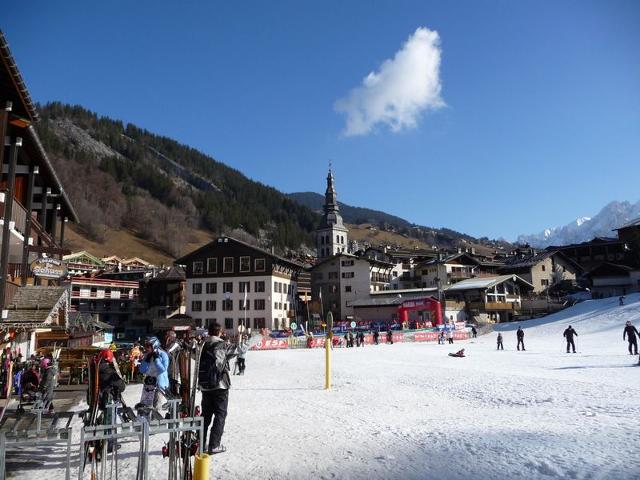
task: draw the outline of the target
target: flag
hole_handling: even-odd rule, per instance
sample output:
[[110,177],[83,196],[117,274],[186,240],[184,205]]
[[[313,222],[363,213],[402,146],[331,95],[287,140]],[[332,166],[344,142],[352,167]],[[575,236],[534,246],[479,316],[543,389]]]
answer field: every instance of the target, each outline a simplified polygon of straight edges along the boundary
[[243,306],[244,304],[244,310],[247,310],[247,289],[245,285],[244,296]]

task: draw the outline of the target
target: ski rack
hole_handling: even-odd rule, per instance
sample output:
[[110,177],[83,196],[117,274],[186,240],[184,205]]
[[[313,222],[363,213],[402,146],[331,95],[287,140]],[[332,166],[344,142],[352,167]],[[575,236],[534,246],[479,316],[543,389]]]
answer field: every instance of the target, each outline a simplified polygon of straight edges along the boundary
[[[142,470],[143,474],[141,480],[149,479],[148,472],[149,436],[166,433],[178,435],[183,432],[196,431],[199,436],[198,453],[201,452],[203,433],[203,417],[187,417],[156,420],[149,420],[142,418],[137,421],[119,424],[115,423],[107,425],[85,426],[81,429],[80,448],[80,458],[78,476],[78,480],[82,480],[86,444],[103,440],[103,449],[106,449],[107,441],[112,440],[116,441],[122,438],[133,437],[139,437],[143,447],[139,461],[143,461]],[[102,474],[106,466],[106,455],[102,454]],[[113,448],[115,453],[118,448]]]
[[[43,416],[44,408],[40,405],[29,412],[23,413],[16,412],[5,416],[0,423],[0,480],[5,480],[6,470],[6,448],[66,443],[66,458],[65,479],[70,480],[71,443],[72,439],[72,429],[70,425],[74,417],[74,412],[55,414],[44,419],[51,421],[47,428],[43,428]],[[10,428],[4,429],[10,424],[9,419],[14,420]],[[59,425],[60,419],[66,419],[66,423]],[[35,424],[36,429],[30,428]]]

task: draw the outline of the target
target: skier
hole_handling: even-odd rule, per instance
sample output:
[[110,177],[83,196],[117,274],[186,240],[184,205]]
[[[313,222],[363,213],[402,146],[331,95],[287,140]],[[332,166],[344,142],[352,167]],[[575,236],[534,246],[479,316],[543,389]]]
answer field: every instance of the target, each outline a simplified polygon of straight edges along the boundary
[[176,396],[180,395],[180,373],[178,357],[182,348],[180,343],[177,338],[175,331],[170,330],[165,333],[165,350],[168,356],[169,360],[168,376],[169,380],[169,391],[172,395]]
[[146,375],[145,382],[155,383],[156,388],[153,398],[153,407],[157,408],[159,401],[158,389],[165,392],[169,386],[169,381],[167,372],[169,365],[169,358],[166,352],[161,349],[161,344],[157,337],[149,337],[145,343],[145,354],[144,358],[140,364],[140,372]]
[[389,329],[387,333],[387,342],[391,344],[392,346],[393,342],[393,337],[391,329]]
[[345,346],[346,348],[350,348],[350,344],[349,335],[348,333],[345,333],[344,338],[345,342]]
[[379,344],[379,333],[378,331],[374,331],[373,336],[374,344],[377,345]]
[[620,296],[619,299],[619,306],[623,306],[624,304],[625,297],[624,296]]
[[477,331],[475,327],[476,326],[472,326],[471,328],[472,338],[477,338]]
[[[349,336],[348,343],[349,347],[353,348],[354,346],[354,337],[353,332],[349,332],[348,335]],[[356,337],[356,342],[360,341],[357,338]],[[356,345],[359,346],[359,343]]]
[[243,337],[240,342],[237,349],[238,353],[237,362],[239,372],[238,375],[244,375],[245,370],[246,366],[246,355],[248,351],[248,344],[245,338]]
[[563,335],[566,339],[567,343],[567,353],[571,352],[570,351],[570,346],[572,347],[573,353],[576,353],[575,345],[573,337],[578,336],[577,332],[573,329],[571,325],[569,325],[569,327],[564,331]]
[[[229,359],[236,355],[231,349],[227,348],[224,341],[220,336],[222,328],[218,323],[212,323],[209,328],[210,335],[203,345],[198,373],[198,380],[202,394],[202,414],[204,421],[204,429],[203,448],[207,446],[206,453],[211,454],[224,452],[225,448],[221,443],[227,412],[229,393],[231,382],[229,372]],[[213,416],[214,417],[208,444],[207,439],[209,427]]]
[[503,338],[501,333],[498,333],[497,342],[497,350],[504,350],[503,343]]
[[629,354],[633,355],[637,355],[638,353],[637,337],[636,336],[640,334],[636,328],[632,325],[631,321],[627,321],[625,328],[623,332],[623,340],[625,340],[625,335],[628,342],[628,346]]
[[453,344],[454,343],[453,334],[452,330],[448,330],[447,333],[447,339],[449,344]]
[[365,340],[364,333],[362,332],[360,332],[356,335],[358,335],[359,343],[361,347],[364,347],[365,345]]
[[522,350],[525,351],[524,340],[523,342],[524,336],[524,332],[520,326],[519,325],[517,332],[517,348],[518,352],[520,349],[520,345],[522,345]]

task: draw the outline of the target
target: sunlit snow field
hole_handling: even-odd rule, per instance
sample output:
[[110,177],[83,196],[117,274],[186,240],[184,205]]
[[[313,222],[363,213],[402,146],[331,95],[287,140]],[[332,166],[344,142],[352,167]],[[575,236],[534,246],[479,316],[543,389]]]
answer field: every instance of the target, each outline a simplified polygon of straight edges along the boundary
[[[640,327],[640,294],[627,296],[627,305],[619,308],[617,298],[584,302],[555,315],[519,324],[525,329],[526,352],[516,352],[515,324],[497,325],[505,337],[505,351],[496,351],[496,333],[451,345],[414,343],[333,350],[333,389],[324,391],[324,353],[323,349],[249,352],[245,377],[234,377],[223,443],[229,450],[212,458],[211,478],[222,479],[492,479],[509,478],[640,479],[640,367],[635,366],[639,357],[629,355],[621,336],[626,319]],[[64,478],[59,455],[47,449],[27,456],[12,457],[9,452],[10,478],[54,480]],[[135,478],[138,444],[126,443],[119,453],[120,479]],[[156,479],[166,478],[166,461],[160,454],[163,438],[153,439],[149,465]],[[571,323],[578,333],[576,354],[567,354],[561,332]],[[141,386],[130,386],[124,394],[131,405],[138,400]],[[468,357],[455,359],[446,355],[463,347]],[[77,461],[71,476],[77,479]]]

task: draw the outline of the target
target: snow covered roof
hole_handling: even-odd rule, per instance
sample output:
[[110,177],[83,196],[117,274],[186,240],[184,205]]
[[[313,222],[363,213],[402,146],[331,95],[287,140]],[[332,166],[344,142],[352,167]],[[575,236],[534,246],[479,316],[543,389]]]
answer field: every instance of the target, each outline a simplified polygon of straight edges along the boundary
[[533,285],[520,277],[516,275],[500,275],[502,276],[480,277],[464,280],[456,283],[445,288],[448,291],[454,291],[478,289],[482,290],[490,288],[494,286],[510,280],[520,283],[533,289]]

